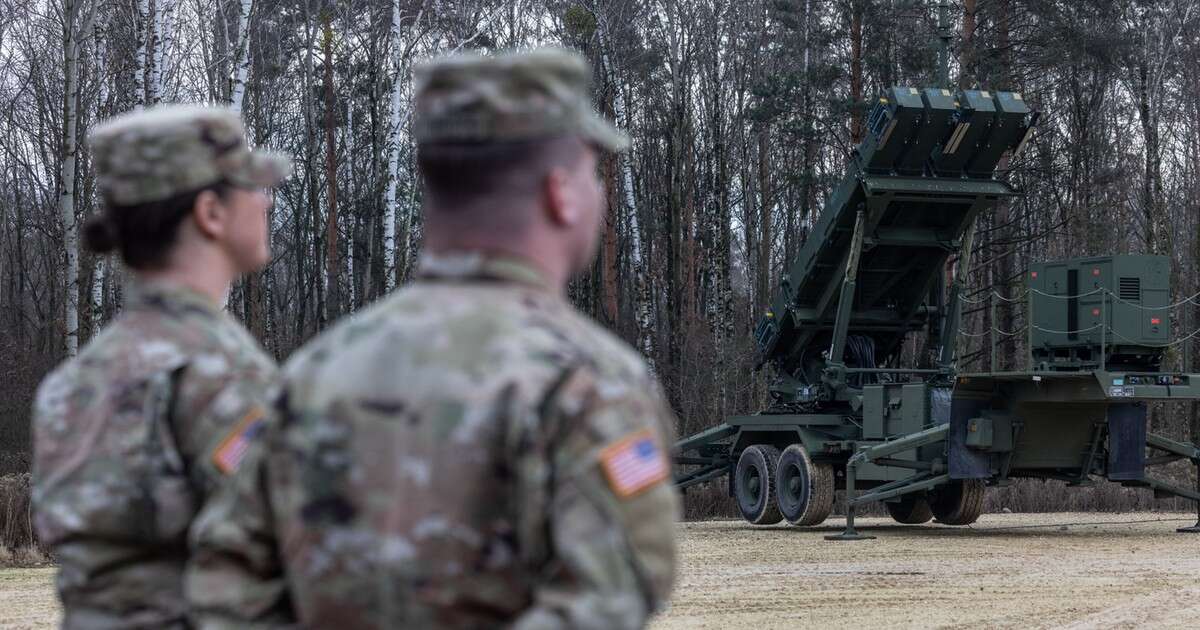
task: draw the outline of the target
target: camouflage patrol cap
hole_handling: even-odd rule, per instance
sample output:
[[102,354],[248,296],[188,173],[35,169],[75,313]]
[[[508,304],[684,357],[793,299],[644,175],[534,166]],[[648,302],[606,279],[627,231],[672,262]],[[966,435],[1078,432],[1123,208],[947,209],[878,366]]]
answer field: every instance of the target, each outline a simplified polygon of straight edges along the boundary
[[421,144],[510,142],[577,134],[609,151],[623,151],[630,145],[627,136],[596,112],[590,98],[591,72],[589,64],[578,54],[562,48],[544,48],[530,51],[512,52],[489,56],[472,53],[458,54],[430,60],[415,69],[414,137]]
[[164,200],[180,194],[194,192],[223,180],[237,186],[252,188],[276,186],[291,173],[291,158],[285,154],[250,150],[245,140],[245,131],[238,114],[229,108],[179,105],[165,105],[119,115],[99,125],[91,135],[90,142],[101,191],[108,202],[117,205],[133,205]]

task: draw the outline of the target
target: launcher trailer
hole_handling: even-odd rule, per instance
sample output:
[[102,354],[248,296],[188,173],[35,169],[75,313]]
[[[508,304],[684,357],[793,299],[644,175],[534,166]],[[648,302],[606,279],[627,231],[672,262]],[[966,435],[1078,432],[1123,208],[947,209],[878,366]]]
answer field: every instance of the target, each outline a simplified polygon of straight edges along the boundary
[[958,373],[955,354],[965,296],[962,273],[949,274],[950,264],[968,270],[976,217],[1019,192],[997,176],[1003,157],[1018,155],[1035,128],[1037,117],[1017,93],[894,87],[881,96],[868,118],[867,132],[803,246],[783,276],[773,303],[755,329],[761,367],[771,367],[770,406],[757,414],[729,417],[723,424],[677,442],[676,483],[682,489],[725,477],[741,515],[753,524],[818,525],[831,514],[836,489],[847,491],[846,530],[832,539],[861,539],[853,524],[857,508],[870,501],[882,501],[895,521],[914,525],[935,519],[946,525],[970,525],[982,513],[986,487],[1007,485],[1015,478],[1056,479],[1083,486],[1100,478],[1200,502],[1200,492],[1150,477],[1146,468],[1184,459],[1200,467],[1200,448],[1147,432],[1147,401],[1200,399],[1200,375],[1171,373],[1160,369],[1171,331],[1167,259],[1153,256],[1111,256],[1033,265],[1027,279],[1029,370],[1020,372]]

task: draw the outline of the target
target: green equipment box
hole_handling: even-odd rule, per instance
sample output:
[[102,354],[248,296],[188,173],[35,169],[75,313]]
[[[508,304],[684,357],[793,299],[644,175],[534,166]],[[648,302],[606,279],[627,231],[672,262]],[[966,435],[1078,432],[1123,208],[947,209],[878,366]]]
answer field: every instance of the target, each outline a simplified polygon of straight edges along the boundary
[[1160,362],[1163,348],[1170,338],[1171,324],[1169,278],[1169,260],[1166,256],[1143,255],[1117,255],[1032,264],[1027,275],[1032,326],[1030,333],[1031,349],[1035,363],[1043,369],[1058,369],[1100,365],[1102,356],[1106,364],[1154,367]]

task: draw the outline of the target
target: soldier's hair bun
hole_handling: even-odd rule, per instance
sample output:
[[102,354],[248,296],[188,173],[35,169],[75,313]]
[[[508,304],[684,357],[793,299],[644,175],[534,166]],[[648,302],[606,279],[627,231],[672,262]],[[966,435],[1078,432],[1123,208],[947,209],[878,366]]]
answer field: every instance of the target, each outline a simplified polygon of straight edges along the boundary
[[116,249],[120,243],[118,228],[111,218],[105,213],[100,213],[89,218],[85,224],[83,232],[84,244],[90,251],[100,254],[108,253]]

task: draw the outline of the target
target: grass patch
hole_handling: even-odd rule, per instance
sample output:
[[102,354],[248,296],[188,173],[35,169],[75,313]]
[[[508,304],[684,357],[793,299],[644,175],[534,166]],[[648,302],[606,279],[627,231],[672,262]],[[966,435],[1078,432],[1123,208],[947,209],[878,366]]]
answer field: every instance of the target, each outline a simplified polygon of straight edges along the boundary
[[44,566],[48,565],[51,561],[48,555],[36,545],[27,545],[16,549],[12,549],[5,547],[0,547],[0,566],[5,568],[16,567],[26,568]]

